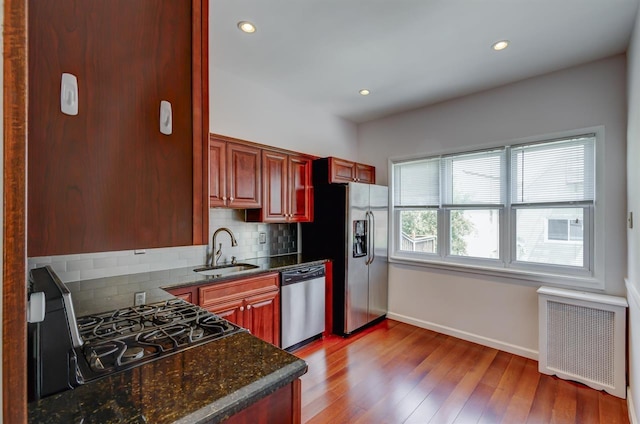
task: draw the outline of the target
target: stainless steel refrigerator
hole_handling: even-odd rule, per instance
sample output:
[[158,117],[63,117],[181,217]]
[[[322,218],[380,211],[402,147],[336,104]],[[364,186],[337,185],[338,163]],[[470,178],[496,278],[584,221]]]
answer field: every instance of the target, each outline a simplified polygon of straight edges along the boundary
[[388,286],[388,262],[387,241],[388,209],[388,188],[383,186],[357,183],[347,184],[327,184],[315,186],[315,205],[314,222],[301,224],[303,258],[312,259],[328,258],[333,260],[333,333],[348,335],[364,326],[385,316],[387,312]]

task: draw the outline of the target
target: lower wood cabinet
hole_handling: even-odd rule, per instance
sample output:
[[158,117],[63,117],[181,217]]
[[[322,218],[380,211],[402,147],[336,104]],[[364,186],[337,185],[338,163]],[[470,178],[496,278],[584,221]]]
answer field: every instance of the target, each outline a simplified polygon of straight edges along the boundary
[[296,380],[264,398],[240,412],[230,417],[225,423],[236,424],[297,424],[301,423],[301,383],[300,378]]
[[196,286],[188,286],[186,287],[181,287],[173,289],[167,289],[166,291],[177,297],[186,301],[193,304],[198,304],[198,292]]
[[216,314],[249,330],[253,335],[277,346],[280,346],[280,308],[279,273],[276,272],[202,287],[198,288],[199,305],[204,308]]

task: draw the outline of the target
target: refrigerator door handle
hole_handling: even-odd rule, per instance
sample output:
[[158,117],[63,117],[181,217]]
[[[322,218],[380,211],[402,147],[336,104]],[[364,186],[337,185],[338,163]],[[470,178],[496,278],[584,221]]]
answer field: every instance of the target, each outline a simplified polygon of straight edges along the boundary
[[367,210],[366,215],[369,227],[368,232],[368,251],[369,257],[366,262],[367,265],[371,264],[375,259],[375,219],[374,214]]

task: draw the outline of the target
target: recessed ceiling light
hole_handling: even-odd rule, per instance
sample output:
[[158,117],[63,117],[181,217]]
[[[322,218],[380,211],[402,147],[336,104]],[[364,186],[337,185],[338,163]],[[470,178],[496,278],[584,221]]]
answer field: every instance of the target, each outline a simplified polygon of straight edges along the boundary
[[250,22],[246,21],[239,21],[237,25],[240,30],[246,33],[253,33],[257,30],[256,29],[255,25]]
[[360,91],[359,89],[359,94],[363,95],[361,96],[366,96],[370,94],[370,91],[367,89],[361,89]]
[[496,51],[498,51],[503,50],[507,48],[509,44],[509,41],[507,40],[500,40],[492,45],[492,49]]

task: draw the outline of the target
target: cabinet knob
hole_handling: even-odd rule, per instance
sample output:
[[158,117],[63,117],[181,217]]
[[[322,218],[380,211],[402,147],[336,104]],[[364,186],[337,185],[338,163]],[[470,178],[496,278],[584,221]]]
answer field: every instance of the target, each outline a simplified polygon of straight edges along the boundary
[[222,199],[224,201],[228,200],[227,199],[226,196],[223,196]]
[[250,310],[251,309],[251,305],[248,305],[247,308],[247,310]]
[[244,306],[241,306],[239,309],[241,312],[244,311]]
[[231,197],[229,199],[232,203],[234,199],[235,198]]

